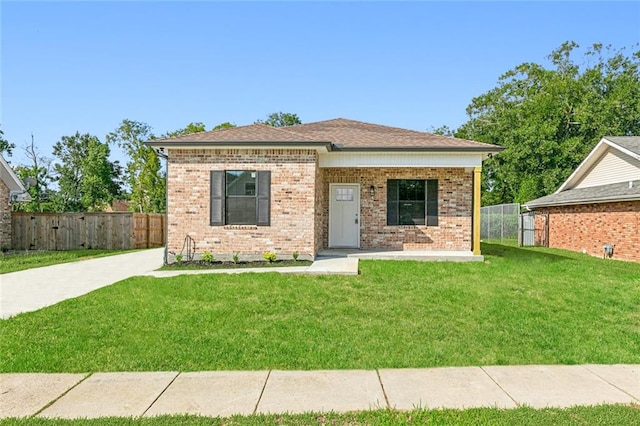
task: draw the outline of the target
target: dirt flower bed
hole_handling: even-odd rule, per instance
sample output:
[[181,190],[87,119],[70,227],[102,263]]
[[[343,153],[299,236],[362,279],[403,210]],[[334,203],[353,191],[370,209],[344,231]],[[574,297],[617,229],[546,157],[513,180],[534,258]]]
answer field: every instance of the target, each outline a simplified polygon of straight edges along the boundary
[[196,269],[227,269],[250,268],[254,268],[258,267],[262,268],[281,267],[309,266],[313,263],[312,261],[302,260],[295,261],[293,260],[276,260],[272,262],[264,261],[241,261],[237,262],[227,261],[217,261],[211,262],[199,260],[189,261],[175,262],[171,264],[163,266],[160,270],[173,270]]

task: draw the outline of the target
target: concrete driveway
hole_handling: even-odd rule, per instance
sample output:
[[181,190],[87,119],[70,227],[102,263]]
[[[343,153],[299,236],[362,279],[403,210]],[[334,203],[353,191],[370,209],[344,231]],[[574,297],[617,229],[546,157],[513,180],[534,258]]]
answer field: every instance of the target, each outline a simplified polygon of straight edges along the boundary
[[111,256],[37,268],[0,275],[0,318],[5,319],[20,313],[34,311],[57,303],[64,300],[80,296],[102,287],[107,286],[132,276],[143,275],[162,266],[163,258],[163,248],[158,248]]

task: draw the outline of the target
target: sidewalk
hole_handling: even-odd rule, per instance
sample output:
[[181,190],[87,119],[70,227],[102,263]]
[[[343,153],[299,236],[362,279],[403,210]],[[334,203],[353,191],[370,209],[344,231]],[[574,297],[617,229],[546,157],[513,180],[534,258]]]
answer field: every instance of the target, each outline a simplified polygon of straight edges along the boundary
[[640,365],[580,365],[554,366],[506,366],[363,370],[212,372],[163,372],[68,374],[0,374],[0,418],[29,416],[70,418],[116,416],[136,417],[169,414],[193,414],[207,416],[249,415],[259,413],[341,412],[376,409],[455,408],[489,407],[510,408],[525,405],[535,408],[622,403],[640,404]]

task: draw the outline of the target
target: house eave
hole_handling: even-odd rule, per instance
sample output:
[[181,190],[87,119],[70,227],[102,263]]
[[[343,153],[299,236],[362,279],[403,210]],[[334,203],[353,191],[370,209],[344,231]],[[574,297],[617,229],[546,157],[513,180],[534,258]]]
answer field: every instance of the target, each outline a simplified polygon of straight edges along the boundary
[[145,141],[145,145],[162,150],[171,149],[200,149],[204,148],[209,149],[256,149],[254,148],[265,149],[281,148],[292,149],[312,149],[321,152],[328,152],[332,150],[332,144],[329,142],[309,142],[305,141],[295,142],[278,142],[250,141],[228,142],[210,142],[204,141],[190,142]]
[[566,206],[589,204],[612,203],[617,202],[636,201],[640,201],[640,195],[635,194],[633,195],[625,196],[607,197],[587,199],[583,200],[567,201],[549,202],[539,203],[525,203],[524,205],[527,209],[532,210],[539,208],[549,207]]
[[333,151],[342,152],[417,152],[440,153],[449,153],[453,152],[458,153],[484,153],[491,154],[500,152],[505,148],[499,147],[452,147],[417,147],[415,146],[403,147],[346,147],[334,146]]

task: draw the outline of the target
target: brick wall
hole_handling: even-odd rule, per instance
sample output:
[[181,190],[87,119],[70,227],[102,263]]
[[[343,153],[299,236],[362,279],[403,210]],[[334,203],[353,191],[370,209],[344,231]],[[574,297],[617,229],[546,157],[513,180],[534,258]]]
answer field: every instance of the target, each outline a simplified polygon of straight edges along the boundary
[[612,258],[616,259],[640,262],[640,200],[631,202],[622,202],[578,205],[544,208],[536,210],[536,214],[548,214],[549,226],[549,246],[559,248],[586,253],[602,257],[604,244],[615,244],[614,253]]
[[[273,251],[280,255],[290,254],[297,250],[301,256],[315,254],[317,245],[315,240],[314,225],[316,189],[317,155],[314,150],[221,150],[171,149],[169,153],[168,182],[168,250],[174,253],[180,253],[186,234],[195,240],[197,254],[209,249],[214,255],[230,255],[237,251],[242,255],[260,255],[267,251]],[[210,170],[271,170],[271,226],[210,226]]]
[[9,189],[4,182],[0,179],[0,249],[7,249],[11,248],[11,240],[12,236],[11,229],[11,207],[9,204],[9,200],[10,194]]
[[[321,224],[321,239],[323,248],[328,246],[328,219],[329,213],[328,200],[330,183],[356,183],[361,185],[361,228],[360,232],[361,248],[381,248],[399,250],[471,250],[472,173],[460,168],[321,168],[322,202],[323,208],[318,214]],[[387,179],[438,179],[438,210],[439,217],[438,226],[386,226]],[[370,185],[375,185],[376,190],[374,198],[369,193]]]

